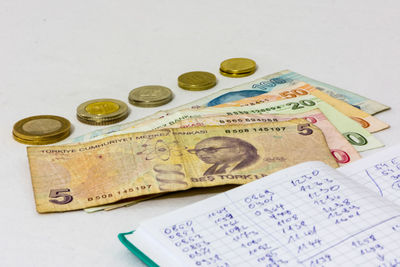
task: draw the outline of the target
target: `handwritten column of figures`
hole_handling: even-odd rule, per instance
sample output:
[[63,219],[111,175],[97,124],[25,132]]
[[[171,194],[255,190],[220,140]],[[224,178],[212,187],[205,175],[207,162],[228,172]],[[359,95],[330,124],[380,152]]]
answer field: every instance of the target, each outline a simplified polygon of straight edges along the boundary
[[[288,191],[287,183],[276,183],[269,186],[274,190],[264,188],[238,200],[232,200],[227,193],[230,204],[219,207],[210,212],[200,215],[162,229],[163,234],[173,245],[180,252],[196,266],[277,266],[288,265],[321,266],[332,264],[365,264],[372,260],[383,266],[390,266],[400,261],[395,257],[396,253],[385,248],[388,243],[397,241],[392,239],[400,238],[400,215],[386,218],[371,226],[366,221],[382,217],[378,209],[375,213],[363,204],[371,200],[362,196],[358,198],[350,198],[346,181],[340,183],[335,179],[338,174],[333,171],[327,171],[323,169],[316,169],[306,174],[297,176],[290,180],[291,191],[285,195],[274,193]],[[329,229],[336,229],[330,233]]]
[[[391,194],[396,194],[400,192],[400,157],[396,157],[391,159],[375,165],[375,166],[366,170],[366,174],[372,179],[373,179],[381,195],[384,196],[383,190]],[[386,180],[387,181],[379,184],[375,180],[382,180]]]

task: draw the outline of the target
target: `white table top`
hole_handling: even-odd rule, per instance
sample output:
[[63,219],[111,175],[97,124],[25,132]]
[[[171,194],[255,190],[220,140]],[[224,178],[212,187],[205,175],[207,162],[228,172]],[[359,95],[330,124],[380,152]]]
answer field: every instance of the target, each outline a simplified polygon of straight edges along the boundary
[[[98,128],[80,123],[75,117],[76,107],[84,101],[97,98],[116,98],[126,102],[130,90],[141,85],[158,84],[171,88],[175,95],[174,101],[160,108],[139,108],[130,105],[131,113],[125,122],[137,119],[163,109],[172,108],[219,90],[237,85],[283,69],[290,69],[310,77],[350,90],[391,106],[391,110],[376,116],[391,124],[391,128],[375,135],[388,146],[399,143],[400,129],[399,111],[400,57],[400,1],[344,1],[340,0],[272,1],[187,0],[171,1],[26,1],[4,0],[0,2],[0,105],[1,113],[0,194],[2,206],[0,220],[0,266],[136,266],[141,263],[117,240],[117,234],[135,229],[144,220],[213,195],[218,190],[212,189],[208,192],[181,193],[108,212],[90,214],[80,211],[41,215],[36,212],[25,146],[14,141],[11,135],[13,124],[24,117],[42,114],[52,114],[62,116],[70,120],[74,127],[71,139]],[[207,91],[193,92],[182,90],[177,85],[177,76],[192,69],[213,72],[218,78],[217,86]],[[232,57],[246,57],[254,59],[258,65],[258,71],[251,76],[238,79],[223,77],[218,72],[220,61]],[[363,152],[362,156],[377,152]]]

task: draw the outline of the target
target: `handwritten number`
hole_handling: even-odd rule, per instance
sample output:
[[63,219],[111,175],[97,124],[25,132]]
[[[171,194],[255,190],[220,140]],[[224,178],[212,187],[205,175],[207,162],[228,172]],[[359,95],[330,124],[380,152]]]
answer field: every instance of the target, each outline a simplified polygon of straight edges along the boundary
[[400,181],[397,181],[392,184],[392,189],[396,190],[396,191],[400,190]]
[[299,124],[297,125],[297,129],[299,132],[299,134],[304,135],[309,135],[313,133],[313,130],[311,128],[307,128],[311,125],[308,123],[306,124]]
[[[49,197],[52,198],[56,198],[54,199],[50,199],[49,202],[56,204],[62,205],[70,203],[73,199],[73,198],[71,195],[67,194],[64,193],[69,192],[70,192],[70,189],[66,188],[64,189],[51,189],[50,192]],[[62,198],[61,200],[57,198]]]

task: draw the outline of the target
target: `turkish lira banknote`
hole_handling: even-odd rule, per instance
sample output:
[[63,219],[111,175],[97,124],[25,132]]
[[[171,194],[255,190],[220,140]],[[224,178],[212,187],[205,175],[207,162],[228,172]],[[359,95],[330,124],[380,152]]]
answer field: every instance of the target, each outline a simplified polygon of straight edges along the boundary
[[211,126],[165,129],[107,137],[102,139],[83,143],[53,146],[42,146],[28,147],[28,156],[37,210],[41,213],[73,210],[87,208],[112,203],[124,199],[188,189],[194,187],[205,187],[229,184],[242,184],[258,179],[278,170],[297,164],[301,162],[319,160],[333,167],[338,165],[330,150],[320,129],[305,119],[295,119],[289,121],[236,125]]

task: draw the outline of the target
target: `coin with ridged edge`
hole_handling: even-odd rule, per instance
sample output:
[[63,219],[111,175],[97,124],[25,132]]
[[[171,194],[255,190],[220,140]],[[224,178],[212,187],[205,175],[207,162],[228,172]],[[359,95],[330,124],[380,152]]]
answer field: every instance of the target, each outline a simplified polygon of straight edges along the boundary
[[225,72],[220,69],[220,74],[227,77],[234,78],[238,78],[245,77],[251,75],[256,71],[254,70],[249,72],[241,73],[231,73]]
[[77,116],[78,120],[84,123],[94,125],[106,125],[116,123],[121,121],[126,118],[129,114],[129,110],[127,105],[123,102],[119,100],[113,99],[96,99],[87,101],[79,105],[77,109]]
[[254,73],[256,69],[256,65],[255,61],[252,60],[247,58],[233,58],[225,60],[220,64],[220,73],[225,76],[230,77],[244,77],[250,75]]
[[51,115],[39,115],[22,119],[16,123],[13,128],[13,136],[15,140],[21,143],[35,145],[41,145],[55,143],[62,140],[66,138],[70,135],[71,127],[70,122],[66,119],[62,117]]
[[173,97],[172,91],[168,88],[163,86],[155,85],[147,85],[149,86],[144,86],[133,89],[129,94],[129,102],[133,105],[141,107],[155,107],[163,105],[171,101]]
[[182,89],[194,91],[204,90],[209,89],[215,86],[217,81],[215,75],[211,73],[202,71],[194,71],[192,72],[184,73],[178,77],[178,84]]

